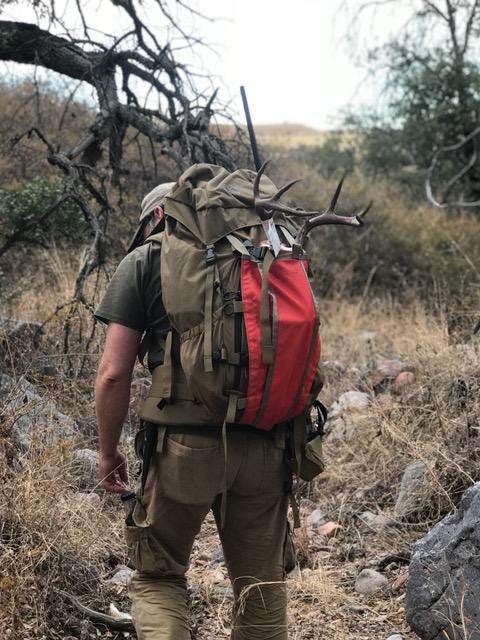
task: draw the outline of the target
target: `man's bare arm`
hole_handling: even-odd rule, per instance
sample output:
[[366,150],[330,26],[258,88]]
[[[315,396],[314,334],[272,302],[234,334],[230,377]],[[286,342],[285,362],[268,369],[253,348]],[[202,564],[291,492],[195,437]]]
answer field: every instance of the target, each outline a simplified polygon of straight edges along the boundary
[[118,444],[129,404],[131,379],[141,337],[141,333],[117,323],[110,322],[107,329],[105,347],[98,369],[95,390],[95,398],[99,437],[99,470],[102,483],[106,490],[117,493],[124,491],[128,478],[124,455],[118,449]]

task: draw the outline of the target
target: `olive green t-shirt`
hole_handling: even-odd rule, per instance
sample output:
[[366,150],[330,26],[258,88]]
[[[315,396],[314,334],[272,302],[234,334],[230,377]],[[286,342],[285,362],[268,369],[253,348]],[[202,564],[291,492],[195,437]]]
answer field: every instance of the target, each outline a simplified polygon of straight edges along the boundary
[[112,278],[105,294],[94,314],[97,319],[105,323],[112,322],[118,323],[142,333],[146,342],[148,355],[148,366],[150,370],[163,363],[165,337],[170,328],[170,324],[163,305],[161,291],[160,264],[160,244],[156,242],[150,242],[137,248],[129,254],[121,261]]

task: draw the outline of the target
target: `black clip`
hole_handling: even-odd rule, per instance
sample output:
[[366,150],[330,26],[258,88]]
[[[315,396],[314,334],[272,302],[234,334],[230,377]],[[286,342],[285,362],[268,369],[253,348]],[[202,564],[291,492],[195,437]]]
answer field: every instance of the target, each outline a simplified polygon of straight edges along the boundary
[[313,406],[317,413],[317,426],[316,424],[318,434],[322,437],[325,433],[324,428],[328,418],[328,411],[324,404],[317,400],[313,401]]
[[256,246],[249,240],[245,240],[244,245],[247,250],[251,256],[257,260],[261,261],[263,260],[267,250],[267,246]]
[[216,262],[216,257],[215,248],[213,244],[207,246],[206,250],[205,261],[206,259],[206,264],[210,266]]

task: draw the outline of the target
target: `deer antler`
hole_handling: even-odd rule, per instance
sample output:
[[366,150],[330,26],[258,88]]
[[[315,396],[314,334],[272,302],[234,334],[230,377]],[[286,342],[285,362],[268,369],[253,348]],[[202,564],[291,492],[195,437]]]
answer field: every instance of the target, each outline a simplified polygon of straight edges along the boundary
[[[267,220],[272,217],[275,211],[281,212],[287,215],[298,217],[307,218],[302,225],[295,239],[295,245],[302,247],[310,231],[317,226],[329,224],[344,225],[359,227],[364,225],[364,218],[371,206],[372,202],[352,216],[340,216],[335,213],[335,209],[346,175],[344,174],[338,185],[328,208],[324,211],[307,211],[303,209],[290,207],[279,201],[281,197],[295,184],[302,180],[300,179],[293,180],[282,187],[272,196],[268,198],[260,198],[260,181],[270,160],[265,160],[255,177],[253,186],[254,204],[256,211],[262,220]],[[238,199],[251,206],[251,199],[235,193]]]
[[323,212],[310,219],[305,220],[297,234],[294,242],[302,248],[310,231],[314,228],[321,225],[333,224],[360,227],[364,225],[364,218],[373,204],[372,200],[366,207],[351,216],[340,216],[335,213],[335,209],[345,178],[344,174],[337,187],[328,208]]

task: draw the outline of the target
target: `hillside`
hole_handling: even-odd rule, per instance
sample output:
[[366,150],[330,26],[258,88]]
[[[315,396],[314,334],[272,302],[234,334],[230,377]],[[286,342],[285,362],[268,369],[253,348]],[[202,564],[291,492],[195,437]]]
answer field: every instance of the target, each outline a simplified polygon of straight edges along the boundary
[[294,123],[283,123],[281,124],[261,124],[255,125],[255,129],[259,142],[266,146],[278,147],[288,149],[293,149],[302,146],[318,146],[323,144],[330,133],[328,130],[320,130],[300,124]]
[[[318,228],[309,240],[310,272],[322,319],[322,358],[327,381],[320,397],[330,410],[324,442],[326,471],[311,484],[297,483],[303,522],[295,534],[298,563],[286,581],[290,594],[289,617],[292,640],[415,640],[405,617],[412,545],[449,512],[455,512],[463,492],[480,478],[479,401],[480,338],[471,334],[480,309],[478,219],[472,215],[433,210],[423,202],[414,201],[395,183],[369,178],[358,168],[347,178],[338,211],[349,214],[373,198],[374,204],[363,229]],[[73,300],[81,259],[88,244],[88,229],[78,209],[64,208],[55,223],[1,255],[0,370],[0,640],[79,640],[136,638],[130,622],[127,582],[133,568],[123,537],[123,512],[116,498],[104,492],[98,479],[94,379],[105,336],[104,327],[93,322],[91,313],[123,255],[145,191],[171,169],[162,158],[148,158],[141,164],[145,148],[128,147],[124,192],[115,195],[108,237],[108,261],[86,279],[84,304]],[[43,147],[28,138],[11,157],[7,142],[33,115],[31,103],[23,117],[16,107],[28,97],[28,87],[17,88],[18,95],[2,95],[7,117],[1,130],[3,179],[0,194],[0,231],[6,238],[13,220],[42,216],[56,187],[57,171],[46,163]],[[208,517],[195,543],[189,572],[192,640],[226,639],[230,634],[232,593],[213,521]],[[314,163],[308,163],[299,147],[321,145],[328,134],[299,124],[257,125],[259,141],[275,157],[268,174],[279,185],[299,176],[304,180],[290,192],[295,203],[314,210],[327,206],[338,182],[339,167],[326,177]],[[138,409],[149,385],[149,373],[139,364],[134,373],[131,402],[122,439],[132,476],[139,470],[132,443],[139,426]],[[53,139],[63,134],[58,115],[66,105],[52,102],[46,124]],[[86,116],[77,106],[66,111],[76,124]],[[369,575],[378,582],[364,584]],[[114,192],[105,173],[105,185]]]

